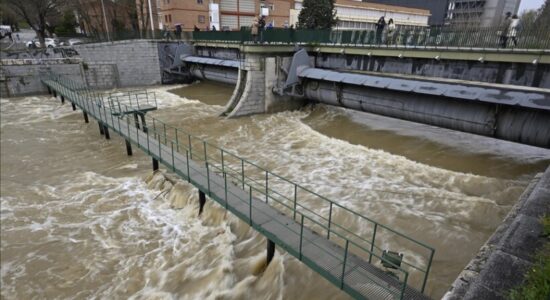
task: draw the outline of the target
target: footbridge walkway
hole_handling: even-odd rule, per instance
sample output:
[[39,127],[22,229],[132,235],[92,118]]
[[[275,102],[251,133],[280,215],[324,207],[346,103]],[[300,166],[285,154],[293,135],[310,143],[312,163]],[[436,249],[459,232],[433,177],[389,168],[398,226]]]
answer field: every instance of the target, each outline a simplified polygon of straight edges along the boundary
[[[42,82],[47,86],[50,93],[72,102],[73,109],[80,108],[83,112],[85,121],[88,122],[88,115],[97,120],[101,131],[108,139],[110,129],[125,139],[128,155],[132,154],[131,148],[134,144],[153,159],[153,169],[157,170],[160,163],[199,189],[199,214],[202,210],[206,195],[266,237],[268,241],[268,264],[274,254],[275,244],[297,258],[313,270],[356,299],[428,299],[424,293],[435,249],[408,236],[345,207],[283,177],[273,173],[191,134],[179,128],[172,127],[156,118],[149,116],[146,112],[156,109],[154,94],[146,92],[130,92],[102,96],[71,79],[49,73],[42,76]],[[312,203],[317,207],[322,205],[323,209],[314,209]]]

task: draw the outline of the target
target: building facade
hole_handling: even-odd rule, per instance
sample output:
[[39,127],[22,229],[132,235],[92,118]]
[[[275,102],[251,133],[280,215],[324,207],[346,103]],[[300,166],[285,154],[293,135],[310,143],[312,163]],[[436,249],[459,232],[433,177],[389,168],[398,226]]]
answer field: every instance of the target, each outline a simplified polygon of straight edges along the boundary
[[517,14],[521,0],[449,0],[446,24],[455,26],[476,27],[488,27],[497,26],[503,19],[504,15],[508,12],[512,14]]
[[[377,21],[384,15],[386,22],[391,18],[397,26],[418,26],[423,27],[428,26],[428,20],[430,16],[429,10],[399,6],[381,4],[349,0],[336,0],[335,7],[338,20],[337,29],[349,30],[360,29],[370,30],[374,29]],[[303,0],[295,0],[294,7],[290,13],[290,23],[296,25],[298,21],[298,17],[302,7]]]
[[160,20],[163,27],[173,28],[177,24],[181,24],[184,30],[193,30],[195,26],[201,30],[212,30],[213,26],[218,30],[238,30],[244,26],[251,26],[255,18],[262,14],[266,15],[266,22],[273,24],[274,27],[282,27],[289,23],[289,13],[294,4],[294,0],[183,0],[160,0]]
[[384,4],[391,5],[408,7],[429,10],[431,15],[428,21],[428,25],[443,25],[445,21],[448,5],[449,0],[362,0],[365,2]]

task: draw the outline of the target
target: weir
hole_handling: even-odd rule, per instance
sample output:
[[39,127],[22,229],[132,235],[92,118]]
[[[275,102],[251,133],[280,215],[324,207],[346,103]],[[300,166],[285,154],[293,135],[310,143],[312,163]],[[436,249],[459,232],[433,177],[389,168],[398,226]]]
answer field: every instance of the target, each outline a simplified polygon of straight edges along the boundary
[[[262,168],[223,149],[219,148],[180,129],[170,126],[155,118],[143,114],[142,126],[131,116],[141,104],[126,105],[112,97],[106,98],[69,79],[52,74],[42,77],[42,82],[52,91],[61,95],[98,121],[100,128],[111,129],[125,139],[128,153],[128,143],[134,144],[153,158],[153,170],[158,169],[160,163],[199,189],[199,208],[201,212],[208,196],[267,238],[267,263],[274,256],[275,244],[297,258],[316,272],[356,299],[380,298],[385,299],[427,299],[424,293],[435,249],[431,247],[317,194],[302,186]],[[369,227],[360,233],[349,230],[347,226],[334,221],[334,215],[343,216],[347,223],[358,222]],[[307,206],[310,200],[326,206],[325,215]]]
[[[260,113],[273,112],[300,107],[307,100],[391,117],[501,139],[550,149],[550,91],[546,89],[521,87],[510,85],[479,83],[468,81],[385,74],[373,72],[323,69],[315,66],[316,58],[309,56],[305,48],[299,50],[282,48],[279,53],[263,53],[261,48],[254,46],[241,46],[241,60],[234,60],[195,56],[188,53],[182,54],[181,59],[193,77],[229,83],[236,83],[235,93],[227,105],[223,115],[234,117]],[[272,52],[276,52],[278,47],[270,46]]]

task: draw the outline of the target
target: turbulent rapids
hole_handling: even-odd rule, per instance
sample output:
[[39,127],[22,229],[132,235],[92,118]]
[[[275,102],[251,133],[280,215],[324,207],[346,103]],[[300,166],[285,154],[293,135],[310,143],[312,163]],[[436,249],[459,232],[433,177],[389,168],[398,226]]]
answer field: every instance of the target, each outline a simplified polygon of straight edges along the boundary
[[[1,282],[3,299],[18,299],[35,297],[56,298],[77,297],[187,299],[348,299],[347,295],[279,249],[269,267],[265,268],[265,239],[212,201],[207,201],[203,214],[198,218],[197,192],[192,186],[167,172],[151,173],[148,157],[136,151],[133,157],[126,157],[123,139],[102,140],[97,133],[97,124],[83,124],[79,113],[72,112],[70,107],[45,96],[3,99],[1,110],[1,252]],[[550,160],[550,151],[498,141],[372,116],[364,116],[325,106],[311,106],[298,111],[228,120],[218,118],[221,107],[217,99],[230,97],[230,89],[210,83],[201,83],[170,92],[166,87],[154,89],[159,97],[159,110],[152,114],[173,125],[188,128],[194,133],[377,220],[394,227],[434,246],[437,250],[427,292],[432,297],[441,296],[464,266],[498,225],[535,173],[543,169]],[[360,232],[362,224],[349,224]]]

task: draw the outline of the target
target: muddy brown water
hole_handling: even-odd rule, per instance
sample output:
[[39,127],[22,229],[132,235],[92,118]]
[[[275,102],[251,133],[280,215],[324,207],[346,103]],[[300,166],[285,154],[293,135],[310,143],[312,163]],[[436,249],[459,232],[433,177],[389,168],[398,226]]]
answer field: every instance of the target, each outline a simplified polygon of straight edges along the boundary
[[[183,182],[168,182],[161,176],[152,176],[150,158],[135,148],[133,157],[126,156],[123,140],[114,134],[110,141],[101,138],[95,121],[85,125],[81,114],[47,96],[1,99],[1,296],[6,299],[49,298],[216,299],[348,299],[347,295],[279,248],[271,265],[262,271],[265,254],[265,238],[211,201],[207,201],[204,215],[198,218],[197,190]],[[232,92],[232,86],[206,82],[189,86],[155,88],[159,101],[159,109],[154,115],[170,124],[186,128],[193,133],[314,190],[338,202],[435,247],[436,253],[426,292],[434,298],[441,297],[458,274],[498,225],[535,174],[550,163],[550,151],[326,106],[309,106],[297,111],[227,120],[218,116]]]

